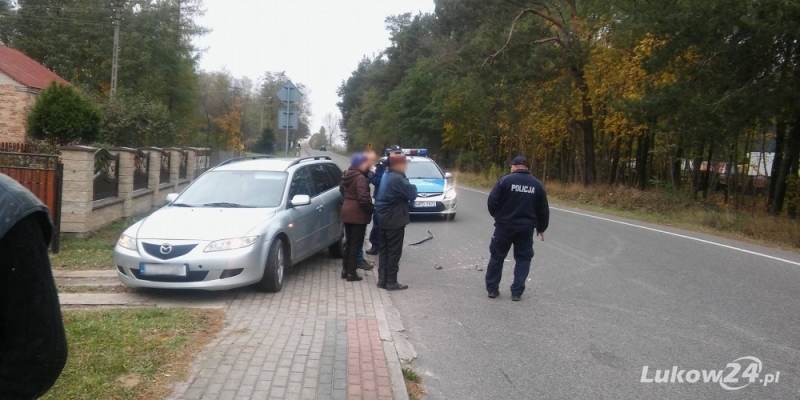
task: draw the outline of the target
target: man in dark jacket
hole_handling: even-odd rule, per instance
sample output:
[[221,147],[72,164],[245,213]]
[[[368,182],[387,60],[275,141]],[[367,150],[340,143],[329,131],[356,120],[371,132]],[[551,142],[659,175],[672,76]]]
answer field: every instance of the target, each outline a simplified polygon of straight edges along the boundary
[[[389,166],[389,157],[380,160],[369,174],[370,183],[373,185],[374,189],[373,193],[376,199],[377,197],[383,175]],[[369,239],[371,247],[366,253],[370,255],[376,255],[379,253],[380,245],[379,222],[378,224],[377,213],[373,218],[373,223]],[[369,158],[373,156],[377,158],[376,153],[371,148],[366,152]],[[401,147],[396,145],[392,147],[392,152],[397,152],[401,151]]]
[[361,277],[357,275],[358,256],[363,246],[366,230],[373,213],[373,205],[367,175],[370,165],[365,155],[358,153],[351,157],[351,166],[343,175],[339,190],[345,199],[341,210],[340,219],[344,222],[346,239],[343,263],[342,278],[348,281],[362,281]]
[[33,399],[44,395],[52,386],[62,371],[67,358],[67,346],[58,297],[49,261],[47,248],[52,234],[52,227],[47,208],[26,189],[6,175],[0,174],[0,399]]
[[390,167],[384,174],[379,188],[375,206],[380,226],[380,247],[378,287],[388,290],[403,290],[409,287],[398,282],[399,263],[402,253],[405,226],[410,223],[409,212],[410,203],[417,198],[417,188],[409,182],[405,175],[407,164],[407,157],[401,153],[395,153],[390,156]]
[[511,174],[501,177],[495,185],[488,198],[488,210],[495,220],[495,231],[490,244],[491,255],[486,274],[486,288],[491,299],[499,296],[499,286],[501,279],[504,260],[513,244],[515,262],[514,280],[511,286],[512,300],[519,301],[525,289],[525,283],[529,274],[531,261],[533,257],[533,230],[544,241],[544,234],[549,224],[549,209],[545,188],[539,180],[532,176],[527,166],[527,161],[523,156],[512,159]]

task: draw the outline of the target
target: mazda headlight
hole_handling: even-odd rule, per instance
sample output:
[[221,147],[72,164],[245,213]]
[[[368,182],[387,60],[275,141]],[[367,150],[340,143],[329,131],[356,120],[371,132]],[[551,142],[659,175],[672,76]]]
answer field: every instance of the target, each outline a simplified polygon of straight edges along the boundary
[[247,247],[252,245],[256,243],[260,236],[250,236],[248,237],[234,238],[228,239],[218,240],[211,243],[204,249],[204,252],[213,252],[231,250]]
[[447,190],[444,197],[445,200],[452,200],[456,198],[456,192],[454,188],[450,188],[452,189]]
[[137,250],[137,246],[136,239],[124,234],[122,234],[119,238],[117,244],[121,247],[132,250]]

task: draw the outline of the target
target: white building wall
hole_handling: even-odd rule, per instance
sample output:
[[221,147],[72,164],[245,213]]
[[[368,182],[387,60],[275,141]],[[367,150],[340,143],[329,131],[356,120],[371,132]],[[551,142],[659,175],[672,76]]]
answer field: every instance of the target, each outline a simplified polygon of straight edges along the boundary
[[0,71],[0,85],[8,85],[21,86],[20,84],[4,73]]

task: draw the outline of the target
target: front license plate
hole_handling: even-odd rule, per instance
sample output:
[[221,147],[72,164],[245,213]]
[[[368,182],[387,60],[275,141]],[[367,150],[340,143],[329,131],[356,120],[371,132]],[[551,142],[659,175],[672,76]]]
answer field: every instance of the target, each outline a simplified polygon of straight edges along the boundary
[[424,202],[418,201],[420,202],[415,202],[414,205],[415,208],[432,208],[436,207],[436,202]]
[[168,276],[187,277],[187,266],[184,264],[152,264],[140,263],[140,274],[146,276]]

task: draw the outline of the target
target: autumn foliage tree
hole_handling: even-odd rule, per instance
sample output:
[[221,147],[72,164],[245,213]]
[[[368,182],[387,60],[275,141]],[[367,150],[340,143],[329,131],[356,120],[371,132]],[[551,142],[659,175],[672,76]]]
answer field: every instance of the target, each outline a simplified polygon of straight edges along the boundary
[[[428,147],[440,162],[467,169],[488,171],[493,166],[504,165],[517,153],[528,157],[536,174],[546,179],[593,184],[629,185],[644,190],[652,186],[669,186],[707,197],[712,189],[723,194],[725,199],[764,192],[765,203],[776,215],[784,209],[785,198],[793,198],[800,161],[800,83],[800,35],[796,23],[800,18],[800,3],[778,1],[712,0],[700,2],[666,2],[567,0],[489,2],[478,0],[436,0],[434,13],[393,16],[386,21],[392,43],[380,54],[363,60],[339,89],[343,131],[347,144],[356,149],[368,142]],[[751,176],[751,166],[758,154],[775,153],[769,178]]]

